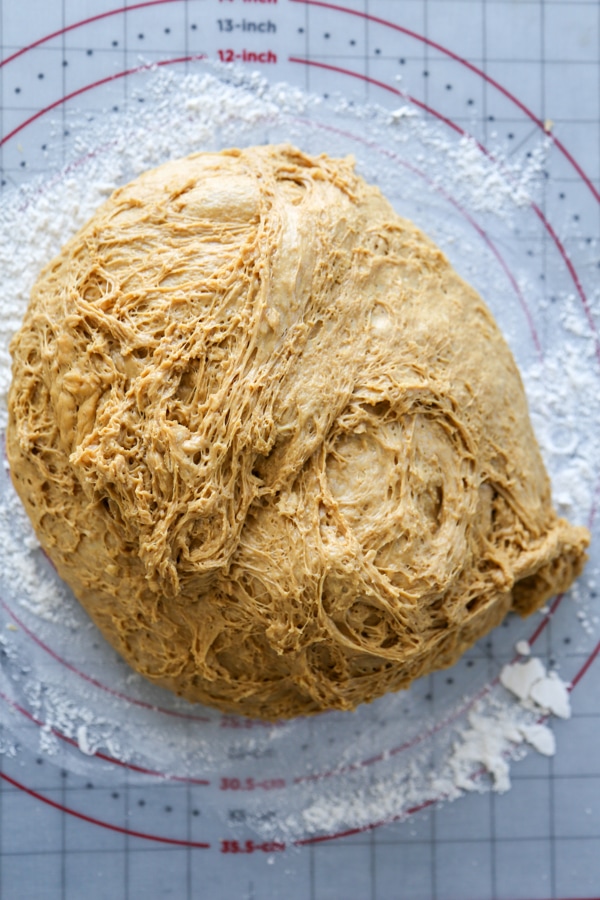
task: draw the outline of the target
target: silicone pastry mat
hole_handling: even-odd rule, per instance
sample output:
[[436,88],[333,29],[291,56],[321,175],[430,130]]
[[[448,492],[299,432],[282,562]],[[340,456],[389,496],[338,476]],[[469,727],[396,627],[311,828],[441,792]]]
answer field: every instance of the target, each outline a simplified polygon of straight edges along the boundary
[[[395,107],[408,100],[453,127],[464,128],[484,144],[497,134],[520,148],[546,127],[559,151],[551,156],[545,191],[546,210],[577,223],[578,240],[568,244],[570,270],[588,272],[598,264],[600,144],[600,5],[594,0],[338,0],[157,0],[116,7],[114,0],[4,0],[0,3],[2,187],[44,169],[43,147],[50,117],[64,117],[70,108],[95,106],[87,97],[108,84],[126,98],[126,80],[116,76],[151,61],[187,65],[195,55],[247,64],[273,81],[284,80],[320,94],[339,90],[350,99]],[[0,897],[4,900],[46,900],[157,897],[257,900],[287,896],[288,900],[430,900],[540,900],[600,897],[600,676],[597,635],[567,632],[550,622],[538,653],[547,660],[559,652],[578,679],[572,694],[573,719],[553,724],[558,750],[553,759],[532,754],[512,768],[513,788],[507,794],[475,793],[453,803],[416,812],[406,820],[338,838],[285,848],[223,838],[222,826],[206,820],[201,785],[152,780],[129,785],[126,774],[95,784],[23,746],[16,756],[0,755]],[[231,803],[231,820],[244,819],[244,804],[238,793]],[[493,643],[473,651],[483,658],[494,654]],[[11,622],[0,609],[0,628]],[[538,259],[544,275],[544,247]]]

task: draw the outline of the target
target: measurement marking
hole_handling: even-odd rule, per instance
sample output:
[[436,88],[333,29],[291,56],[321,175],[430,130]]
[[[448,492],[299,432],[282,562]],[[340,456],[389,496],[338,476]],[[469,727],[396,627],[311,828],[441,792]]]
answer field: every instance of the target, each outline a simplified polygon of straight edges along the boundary
[[237,53],[232,49],[219,49],[217,53],[220,61],[224,63],[230,63],[238,61],[248,63],[259,63],[266,64],[277,63],[277,54],[270,50],[261,52],[243,50]]
[[[366,19],[403,33],[414,39],[427,44],[467,68],[488,82],[514,104],[545,133],[580,176],[595,198],[600,202],[600,192],[594,185],[589,177],[562,143],[552,132],[546,132],[544,124],[525,104],[493,78],[474,65],[445,47],[417,33],[395,23],[363,12],[342,7],[319,0],[288,0],[309,6],[317,6]],[[0,68],[20,56],[60,35],[105,18],[141,8],[176,2],[187,2],[187,0],[150,0],[125,7],[121,7],[81,20],[42,37],[22,48],[0,62]],[[246,3],[277,3],[277,0],[242,0]],[[220,0],[220,2],[233,2],[233,0]]]
[[[181,2],[181,0],[146,0],[146,2],[142,2],[130,5],[125,8],[123,6],[78,21],[49,34],[23,47],[0,62],[0,68],[27,52],[54,38],[59,37],[73,30],[88,24],[94,23],[108,17],[149,7],[161,5],[167,3]],[[269,2],[277,2],[277,0],[269,0]],[[259,0],[259,2],[266,2],[266,0]]]
[[274,778],[257,781],[253,778],[249,777],[242,779],[235,777],[222,777],[219,786],[222,791],[226,790],[241,791],[253,791],[258,789],[269,790],[280,789],[286,787],[286,781],[282,778]]
[[[170,775],[115,758],[100,751],[96,751],[93,756],[123,768],[171,781],[196,784],[198,786],[210,786],[210,781],[206,779],[198,779],[184,776]],[[24,716],[31,722],[43,729],[47,724],[38,719],[31,713],[0,690],[0,698],[15,710]],[[79,742],[50,726],[50,732],[56,737],[69,745],[79,749]]]
[[260,844],[256,843],[252,840],[247,840],[242,842],[234,839],[222,839],[220,849],[220,853],[249,854],[257,851],[267,853],[280,852],[286,850],[286,843],[275,841],[266,841]]
[[[145,64],[113,74],[77,89],[39,110],[15,128],[0,140],[0,148],[8,141],[23,129],[46,113],[72,99],[85,93],[90,90],[133,74],[151,70],[156,67],[161,67],[174,64],[206,59],[205,53],[170,59],[160,60],[150,64]],[[176,0],[160,0],[160,2],[176,2]]]
[[426,37],[393,22],[361,11],[343,7],[321,0],[289,0],[295,2],[356,16],[402,33],[442,53],[451,59],[468,69],[498,90],[501,94],[513,103],[531,120],[541,129],[567,159],[580,176],[597,201],[600,202],[600,192],[593,184],[591,180],[573,156],[553,133],[547,131],[542,120],[538,117],[520,100],[500,83],[470,62],[442,45]]
[[267,20],[258,22],[244,19],[239,22],[233,22],[235,20],[229,19],[218,19],[217,22],[220,31],[227,32],[231,32],[235,30],[240,30],[244,32],[274,33],[278,30],[276,24],[271,20]]
[[53,800],[29,788],[3,772],[0,772],[0,778],[30,796],[55,809],[73,816],[79,819],[121,834],[166,844],[181,846],[189,846],[202,849],[210,849],[211,845],[205,842],[194,842],[149,834],[132,830],[98,819],[75,810]]

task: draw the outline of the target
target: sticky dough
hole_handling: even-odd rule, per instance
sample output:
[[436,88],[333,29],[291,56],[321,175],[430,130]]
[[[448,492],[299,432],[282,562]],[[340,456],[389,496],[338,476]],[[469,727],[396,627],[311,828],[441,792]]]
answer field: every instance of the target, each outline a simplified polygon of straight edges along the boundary
[[555,516],[549,483],[530,424],[522,384],[510,352],[482,299],[455,273],[440,250],[354,172],[352,160],[307,156],[287,145],[192,155],[147,172],[115,193],[38,277],[21,331],[14,339],[8,451],[12,477],[45,551],[105,636],[134,668],[155,683],[218,709],[270,719],[354,707],[453,662],[512,609],[527,615],[570,584],[583,565],[588,533]]

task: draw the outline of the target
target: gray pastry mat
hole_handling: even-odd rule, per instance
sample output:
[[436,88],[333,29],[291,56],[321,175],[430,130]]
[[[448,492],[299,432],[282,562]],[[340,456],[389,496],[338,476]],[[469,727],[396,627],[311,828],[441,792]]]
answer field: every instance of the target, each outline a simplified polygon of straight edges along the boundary
[[[600,671],[593,661],[598,636],[571,634],[573,651],[565,650],[565,634],[555,637],[549,625],[538,654],[550,659],[558,641],[574,672],[591,663],[572,695],[573,720],[553,724],[559,751],[550,759],[533,754],[512,768],[513,789],[506,794],[478,793],[438,808],[428,808],[404,821],[329,842],[278,850],[241,841],[235,853],[203,811],[203,786],[159,781],[132,785],[125,770],[115,785],[78,776],[23,747],[15,757],[0,756],[0,896],[4,900],[47,900],[158,897],[257,900],[285,897],[289,900],[417,900],[503,900],[600,897]],[[48,117],[35,115],[55,103],[57,116],[66,108],[60,99],[144,60],[172,59],[230,51],[239,59],[246,50],[268,55],[257,65],[270,79],[287,80],[318,92],[339,90],[356,99],[398,105],[399,100],[376,84],[402,75],[402,86],[412,97],[438,109],[485,142],[492,129],[520,143],[536,130],[536,123],[478,71],[520,99],[541,121],[552,120],[554,131],[598,189],[600,166],[599,73],[600,3],[547,0],[341,0],[336,4],[278,0],[175,0],[128,4],[129,10],[115,9],[115,0],[1,0],[0,13],[2,51],[0,128],[6,137],[29,118],[32,123],[2,145],[2,178],[10,182],[44,166],[41,146]],[[552,171],[551,197],[569,206],[593,248],[599,232],[598,204],[576,170],[566,163]],[[236,798],[230,816],[244,818],[243,802]],[[248,22],[271,22],[260,33],[250,33]],[[583,266],[595,265],[589,251],[578,259]],[[456,64],[456,56],[467,59],[475,69]],[[348,72],[366,74],[371,81],[354,78]],[[123,94],[123,83],[106,88]]]

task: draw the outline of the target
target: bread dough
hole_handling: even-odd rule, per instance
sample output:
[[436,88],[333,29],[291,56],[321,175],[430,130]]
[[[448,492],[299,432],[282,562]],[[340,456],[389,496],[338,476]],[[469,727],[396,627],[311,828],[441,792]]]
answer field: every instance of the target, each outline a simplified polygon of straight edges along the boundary
[[14,339],[8,451],[12,477],[45,551],[108,640],[140,674],[184,697],[237,713],[272,719],[333,709],[350,709],[453,662],[512,609],[527,615],[570,584],[583,565],[588,533],[555,516],[548,481],[529,420],[524,392],[512,355],[482,300],[453,270],[442,252],[411,223],[398,217],[378,190],[355,175],[352,159],[313,158],[287,145],[195,155],[165,164],[117,190],[38,278],[22,328]]

